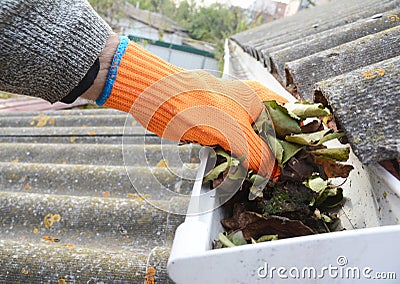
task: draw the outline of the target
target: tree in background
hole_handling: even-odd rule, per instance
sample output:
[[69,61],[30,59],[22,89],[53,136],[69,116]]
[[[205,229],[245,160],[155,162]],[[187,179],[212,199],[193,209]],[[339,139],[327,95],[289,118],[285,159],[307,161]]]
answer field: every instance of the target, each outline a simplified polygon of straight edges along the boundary
[[[225,39],[234,34],[245,30],[250,27],[247,16],[246,18],[244,12],[241,8],[235,7],[229,7],[222,4],[216,3],[209,6],[191,7],[191,13],[186,18],[186,22],[180,21],[179,23],[185,27],[189,32],[190,36],[195,39],[208,42],[214,44],[216,48],[216,57],[218,60],[220,69],[222,69],[223,62],[224,46]],[[182,1],[180,5],[186,5],[186,1]]]
[[[238,7],[232,7],[219,3],[215,3],[209,6],[204,6],[202,1],[190,0],[182,0],[177,4],[172,0],[128,0],[128,2],[142,9],[162,14],[172,19],[189,31],[190,37],[197,40],[204,41],[215,46],[215,54],[221,70],[223,65],[224,43],[226,38],[234,34],[245,30],[258,24],[257,19],[250,20],[248,13],[244,10]],[[89,0],[94,9],[108,21],[112,25],[123,13],[123,6],[124,0]]]
[[123,7],[126,1],[122,0],[88,0],[88,1],[97,13],[102,16],[113,29],[115,29],[116,25],[115,24],[119,20],[122,15],[123,17]]

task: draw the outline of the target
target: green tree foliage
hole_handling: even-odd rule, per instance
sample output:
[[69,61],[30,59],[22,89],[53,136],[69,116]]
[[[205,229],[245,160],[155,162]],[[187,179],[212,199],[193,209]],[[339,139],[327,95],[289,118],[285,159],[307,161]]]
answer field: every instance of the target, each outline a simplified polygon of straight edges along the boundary
[[215,45],[216,49],[216,56],[219,62],[220,68],[222,68],[223,61],[224,45],[225,39],[231,35],[242,31],[250,27],[249,19],[243,11],[243,10],[237,7],[229,7],[219,3],[215,3],[209,6],[198,6],[194,0],[186,0],[181,1],[172,18],[179,22],[184,27],[188,30],[191,37],[197,40],[206,41]]
[[114,25],[119,19],[123,14],[123,6],[125,2],[124,0],[88,0],[88,1],[98,14],[109,23],[112,28],[115,28]]
[[[247,13],[239,7],[230,7],[224,4],[216,3],[209,6],[204,6],[202,1],[190,0],[183,0],[179,1],[169,0],[128,0],[128,2],[145,10],[160,13],[172,19],[189,31],[189,35],[194,39],[207,42],[216,46],[216,57],[219,61],[221,68],[223,61],[223,51],[225,39],[231,35],[245,30],[256,25],[257,21],[251,23]],[[89,0],[94,9],[109,22],[117,21],[119,16],[123,15],[123,6],[124,0]]]

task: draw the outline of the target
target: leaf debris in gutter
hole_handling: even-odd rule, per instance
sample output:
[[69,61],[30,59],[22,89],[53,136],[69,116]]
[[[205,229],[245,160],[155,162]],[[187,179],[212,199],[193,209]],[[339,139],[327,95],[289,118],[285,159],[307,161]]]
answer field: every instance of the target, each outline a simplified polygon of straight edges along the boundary
[[300,102],[281,105],[275,101],[265,101],[265,110],[253,126],[254,130],[267,142],[275,156],[279,175],[272,178],[266,178],[256,174],[250,170],[246,170],[241,164],[242,160],[232,156],[219,148],[216,152],[217,160],[216,167],[206,175],[203,182],[210,184],[210,188],[217,188],[227,176],[232,179],[243,179],[241,188],[224,206],[229,209],[231,213],[230,217],[220,220],[226,231],[220,233],[218,239],[214,243],[214,248],[231,247],[235,246],[328,232],[336,230],[339,222],[335,209],[340,205],[343,199],[343,191],[341,185],[334,185],[332,178],[347,178],[353,166],[342,163],[348,160],[350,151],[349,147],[329,148],[323,144],[329,141],[339,139],[345,136],[342,132],[329,128],[329,124],[325,123],[332,116],[330,111],[321,104],[317,103]]

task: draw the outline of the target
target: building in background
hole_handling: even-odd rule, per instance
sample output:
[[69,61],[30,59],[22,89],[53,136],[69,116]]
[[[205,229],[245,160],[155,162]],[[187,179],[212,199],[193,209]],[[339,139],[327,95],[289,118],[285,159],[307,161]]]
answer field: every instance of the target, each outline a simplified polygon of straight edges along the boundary
[[124,14],[115,25],[121,35],[129,36],[131,40],[135,41],[151,52],[157,55],[170,63],[186,69],[197,69],[218,70],[217,60],[214,57],[214,48],[206,43],[193,40],[189,36],[188,31],[172,20],[164,15],[137,8],[127,2],[124,10]]
[[270,22],[270,21],[284,17],[293,15],[298,12],[299,8],[300,8],[301,0],[255,0],[249,8],[252,18],[255,19],[259,18],[262,23]]

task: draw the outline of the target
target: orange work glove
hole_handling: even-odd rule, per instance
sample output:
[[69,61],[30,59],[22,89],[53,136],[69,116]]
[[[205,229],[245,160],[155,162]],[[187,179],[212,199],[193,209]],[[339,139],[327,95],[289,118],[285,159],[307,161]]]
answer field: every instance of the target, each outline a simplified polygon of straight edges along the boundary
[[275,158],[267,145],[252,129],[252,123],[257,119],[264,107],[261,101],[273,99],[283,103],[285,99],[255,81],[222,80],[204,71],[188,71],[172,65],[147,51],[138,45],[121,38],[104,90],[96,102],[101,105],[131,113],[136,120],[147,129],[161,137],[171,140],[197,143],[208,146],[220,146],[238,157],[245,156],[244,166],[253,170],[264,176],[272,176],[276,170]]

